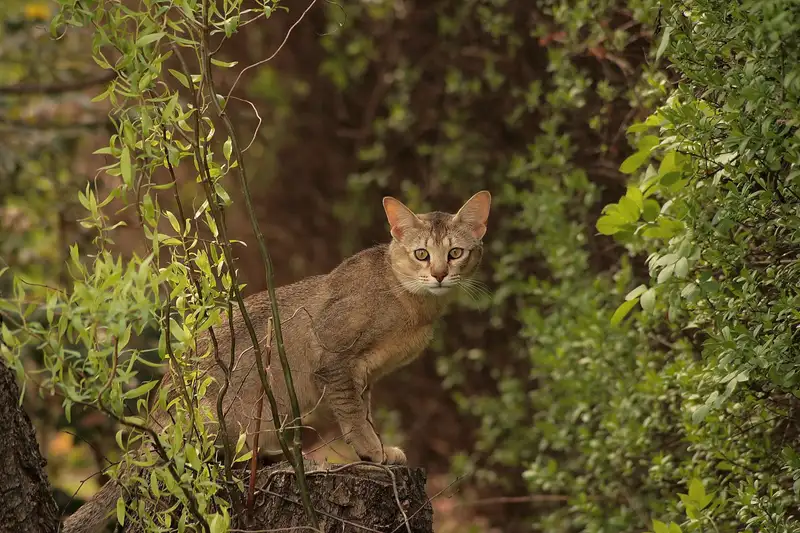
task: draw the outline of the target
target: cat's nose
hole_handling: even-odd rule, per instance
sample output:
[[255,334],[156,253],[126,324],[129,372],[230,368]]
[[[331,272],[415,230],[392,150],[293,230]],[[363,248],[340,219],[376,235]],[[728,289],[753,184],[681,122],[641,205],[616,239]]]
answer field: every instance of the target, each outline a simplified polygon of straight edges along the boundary
[[432,273],[432,277],[433,277],[441,284],[444,279],[447,275],[446,273]]

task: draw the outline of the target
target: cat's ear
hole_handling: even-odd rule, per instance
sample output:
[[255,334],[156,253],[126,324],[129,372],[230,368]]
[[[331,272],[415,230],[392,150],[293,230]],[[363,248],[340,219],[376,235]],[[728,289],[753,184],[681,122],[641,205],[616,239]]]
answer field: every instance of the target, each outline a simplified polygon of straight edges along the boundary
[[391,233],[397,240],[402,239],[405,230],[415,227],[421,224],[420,219],[406,206],[395,198],[387,196],[383,198],[383,206],[391,229]]
[[472,235],[477,239],[481,239],[486,232],[487,228],[486,226],[489,214],[491,202],[491,196],[488,191],[484,190],[473,195],[460,209],[454,217],[455,221],[466,224],[470,227]]

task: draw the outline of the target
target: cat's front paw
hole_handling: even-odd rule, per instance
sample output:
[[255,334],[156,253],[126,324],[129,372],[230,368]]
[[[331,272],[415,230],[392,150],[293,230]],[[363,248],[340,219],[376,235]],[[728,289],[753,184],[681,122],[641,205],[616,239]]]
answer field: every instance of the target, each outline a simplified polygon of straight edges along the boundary
[[396,447],[384,447],[384,459],[381,463],[388,465],[407,465],[407,459],[405,454],[400,448]]

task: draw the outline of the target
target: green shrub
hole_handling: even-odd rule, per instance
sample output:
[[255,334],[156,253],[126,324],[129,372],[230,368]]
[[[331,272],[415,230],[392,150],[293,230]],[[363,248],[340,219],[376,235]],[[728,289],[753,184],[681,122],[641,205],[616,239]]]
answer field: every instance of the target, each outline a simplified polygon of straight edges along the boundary
[[[490,320],[463,313],[448,323],[441,345],[440,370],[460,408],[480,423],[474,450],[453,460],[457,473],[478,471],[481,479],[513,490],[520,472],[530,494],[559,494],[561,502],[534,510],[521,530],[562,531],[798,531],[796,503],[800,498],[797,413],[798,249],[798,50],[798,9],[789,2],[608,3],[563,1],[542,3],[533,14],[514,1],[438,3],[436,50],[404,50],[387,61],[365,29],[423,26],[431,20],[410,7],[402,18],[383,2],[349,13],[343,30],[323,37],[330,57],[325,69],[346,95],[380,65],[397,80],[388,90],[385,114],[378,113],[361,154],[366,171],[350,176],[352,206],[400,185],[412,199],[424,196],[451,197],[482,186],[494,190],[497,209],[489,237],[493,272]],[[356,232],[376,223],[380,213],[342,207],[341,214]],[[657,30],[649,60],[670,60],[668,70],[639,72],[650,43],[636,38]],[[450,57],[445,76],[423,75],[420,60]],[[635,150],[625,159],[612,132],[622,121]],[[626,191],[620,175],[605,171],[607,161],[633,177]],[[346,56],[366,49],[368,61],[346,62]],[[512,21],[535,20],[532,35]],[[641,110],[662,105],[642,123]],[[425,167],[423,181],[406,172]],[[617,238],[619,249],[595,231]],[[539,66],[538,77],[521,75]],[[468,47],[474,63],[459,54]],[[597,213],[615,195],[616,202]],[[493,61],[502,48],[504,61]]]
[[597,225],[601,232],[617,235],[633,249],[652,252],[648,260],[653,286],[641,295],[643,309],[683,329],[684,335],[703,340],[695,364],[680,387],[684,439],[690,454],[678,468],[702,480],[717,493],[705,513],[685,502],[688,530],[706,530],[712,522],[719,530],[800,531],[796,505],[800,495],[797,416],[798,398],[798,291],[800,226],[798,218],[800,145],[798,114],[800,107],[800,42],[796,38],[800,23],[800,13],[791,2],[697,2],[664,6],[662,46],[682,79],[665,104],[642,124],[631,127],[640,148],[622,166],[631,172],[655,159],[636,180],[649,213],[630,212],[622,201],[609,207]]

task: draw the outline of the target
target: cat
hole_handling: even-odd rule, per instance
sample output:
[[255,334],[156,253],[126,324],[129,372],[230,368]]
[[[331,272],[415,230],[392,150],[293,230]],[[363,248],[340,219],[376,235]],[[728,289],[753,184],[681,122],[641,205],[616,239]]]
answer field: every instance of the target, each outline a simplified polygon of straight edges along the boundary
[[[383,206],[390,228],[391,242],[368,248],[347,259],[328,274],[310,277],[276,289],[286,355],[290,366],[304,426],[344,438],[361,460],[390,465],[407,463],[402,449],[383,445],[374,428],[371,412],[371,389],[380,378],[413,361],[430,343],[434,322],[440,317],[456,288],[466,286],[481,260],[491,201],[489,191],[476,192],[454,215],[437,211],[417,215],[396,198],[384,197]],[[265,405],[260,415],[256,408],[263,393],[250,336],[239,311],[233,312],[233,329],[223,326],[214,328],[219,354],[229,354],[232,333],[237,354],[224,403],[224,433],[234,444],[241,432],[254,433],[255,419],[260,416],[259,453],[269,456],[281,453],[270,409]],[[108,482],[95,497],[64,522],[64,533],[96,533],[112,509],[121,491],[117,482]],[[292,418],[287,390],[273,338],[272,355],[267,370],[282,421]],[[245,298],[245,308],[262,338],[272,311],[267,291]],[[200,365],[216,379],[203,397],[212,410],[225,376],[213,357],[205,357]],[[213,349],[207,332],[197,338],[197,353],[203,354]],[[162,428],[170,422],[169,413],[157,412],[152,416],[152,427]],[[161,386],[170,386],[168,378]]]

